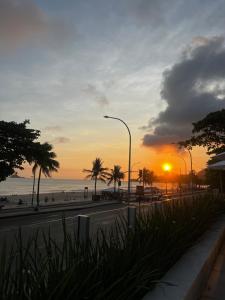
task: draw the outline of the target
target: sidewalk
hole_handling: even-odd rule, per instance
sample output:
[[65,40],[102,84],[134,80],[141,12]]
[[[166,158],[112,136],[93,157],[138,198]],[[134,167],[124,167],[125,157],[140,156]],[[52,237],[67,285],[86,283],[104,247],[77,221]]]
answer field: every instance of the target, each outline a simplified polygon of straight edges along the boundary
[[221,300],[225,299],[225,240],[224,243],[219,253],[215,262],[211,273],[206,286],[202,294],[202,297],[198,300]]
[[86,201],[86,203],[79,202],[77,203],[57,204],[49,206],[40,206],[39,210],[35,212],[33,207],[21,208],[9,209],[1,210],[0,213],[0,219],[4,219],[8,218],[26,216],[44,214],[55,212],[65,211],[76,210],[86,209],[95,207],[104,206],[115,204],[119,204],[121,202],[117,201],[102,201],[96,202],[90,201]]

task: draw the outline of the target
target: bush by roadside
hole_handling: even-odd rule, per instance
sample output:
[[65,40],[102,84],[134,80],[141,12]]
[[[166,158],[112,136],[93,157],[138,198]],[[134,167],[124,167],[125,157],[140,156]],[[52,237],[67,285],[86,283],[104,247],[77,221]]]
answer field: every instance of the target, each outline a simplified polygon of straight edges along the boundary
[[[178,201],[169,201],[158,207],[143,210],[137,218],[135,230],[127,230],[126,220],[119,218],[109,232],[99,231],[95,240],[91,240],[85,245],[81,245],[78,241],[76,234],[68,234],[64,220],[63,222],[64,238],[63,243],[59,244],[52,236],[51,232],[47,233],[38,232],[30,238],[26,244],[23,243],[23,232],[19,230],[15,240],[14,248],[10,248],[5,244],[1,246],[0,269],[0,298],[4,300],[25,299],[77,299],[110,300],[141,299],[146,292],[153,288],[155,284],[162,276],[203,233],[217,217],[225,211],[225,203],[223,198],[209,194],[204,196]],[[39,247],[41,239],[45,246]]]

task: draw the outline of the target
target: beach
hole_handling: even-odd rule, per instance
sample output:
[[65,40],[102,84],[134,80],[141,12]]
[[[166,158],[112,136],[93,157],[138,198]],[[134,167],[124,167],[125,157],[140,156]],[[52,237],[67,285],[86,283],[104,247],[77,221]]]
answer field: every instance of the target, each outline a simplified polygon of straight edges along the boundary
[[[84,197],[84,192],[74,191],[76,192],[67,192],[45,193],[41,193],[39,196],[40,201],[40,205],[43,206],[66,203],[75,203],[79,202],[79,203],[91,201],[92,197],[92,192],[89,192],[87,196],[86,194]],[[6,198],[8,200],[6,201],[0,201],[0,205],[4,205],[5,206],[1,209],[15,208],[22,207],[27,207],[32,205],[32,194],[24,194],[22,195],[2,195],[1,194],[0,199]],[[36,199],[36,195],[35,193],[33,200],[34,207],[37,203]]]
[[[72,203],[90,201],[92,200],[92,195],[94,191],[94,182],[90,180],[61,179],[52,179],[54,178],[46,179],[41,179],[40,192],[40,205],[48,205],[64,203]],[[27,207],[32,205],[32,188],[33,182],[32,178],[8,178],[7,180],[0,183],[0,200],[1,198],[0,205],[4,205],[2,209],[22,207]],[[102,182],[97,182],[97,193],[101,193],[102,190],[112,187]],[[164,184],[157,183],[153,185],[158,187],[163,189]],[[36,188],[33,200],[33,205],[36,206]],[[121,188],[126,189],[127,187],[127,182],[123,182]],[[135,189],[135,187],[138,183],[132,181],[132,188]],[[2,201],[2,198],[7,198],[7,201]]]

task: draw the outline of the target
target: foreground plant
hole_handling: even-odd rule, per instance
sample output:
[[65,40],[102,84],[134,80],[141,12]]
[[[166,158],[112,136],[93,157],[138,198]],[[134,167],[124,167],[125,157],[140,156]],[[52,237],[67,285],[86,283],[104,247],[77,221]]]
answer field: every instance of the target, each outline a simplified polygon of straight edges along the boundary
[[94,241],[90,239],[86,245],[80,244],[75,233],[68,233],[64,219],[62,224],[63,234],[63,242],[57,242],[49,230],[48,234],[37,231],[27,242],[23,244],[23,232],[19,230],[14,247],[10,249],[5,243],[2,247],[0,261],[0,294],[2,300],[27,299],[81,299],[108,300],[141,299],[148,290],[153,288],[155,284],[170,267],[175,263],[188,247],[192,245],[218,216],[225,211],[225,205],[223,199],[210,196],[200,197],[193,200],[188,200],[180,202],[169,202],[161,208],[149,209],[145,208],[137,218],[135,231],[127,230],[126,220],[122,217],[117,220],[112,228],[108,231],[99,230]]

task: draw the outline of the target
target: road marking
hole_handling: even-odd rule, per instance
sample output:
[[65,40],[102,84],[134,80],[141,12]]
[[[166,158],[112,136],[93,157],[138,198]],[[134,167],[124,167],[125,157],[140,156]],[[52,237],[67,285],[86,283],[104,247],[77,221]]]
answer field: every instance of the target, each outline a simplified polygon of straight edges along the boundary
[[[38,222],[37,222],[30,224],[22,225],[18,226],[14,226],[10,228],[0,230],[0,232],[5,232],[17,229],[20,227],[22,228],[27,227],[34,227],[39,225],[51,223],[62,222],[62,218],[58,218],[58,219],[49,220],[45,220]],[[113,209],[109,210],[99,211],[91,213],[87,213],[86,215],[90,216],[99,215],[101,214],[124,210],[127,207],[120,207],[122,208]],[[65,217],[65,220],[76,219],[77,217],[77,215],[73,216]],[[50,217],[56,216],[57,217],[59,215],[51,215]]]
[[87,214],[85,215],[90,215],[90,216],[99,214],[103,213],[116,211],[120,210],[124,210],[126,207],[125,208],[123,207],[121,208],[120,208],[109,210],[96,212]]

